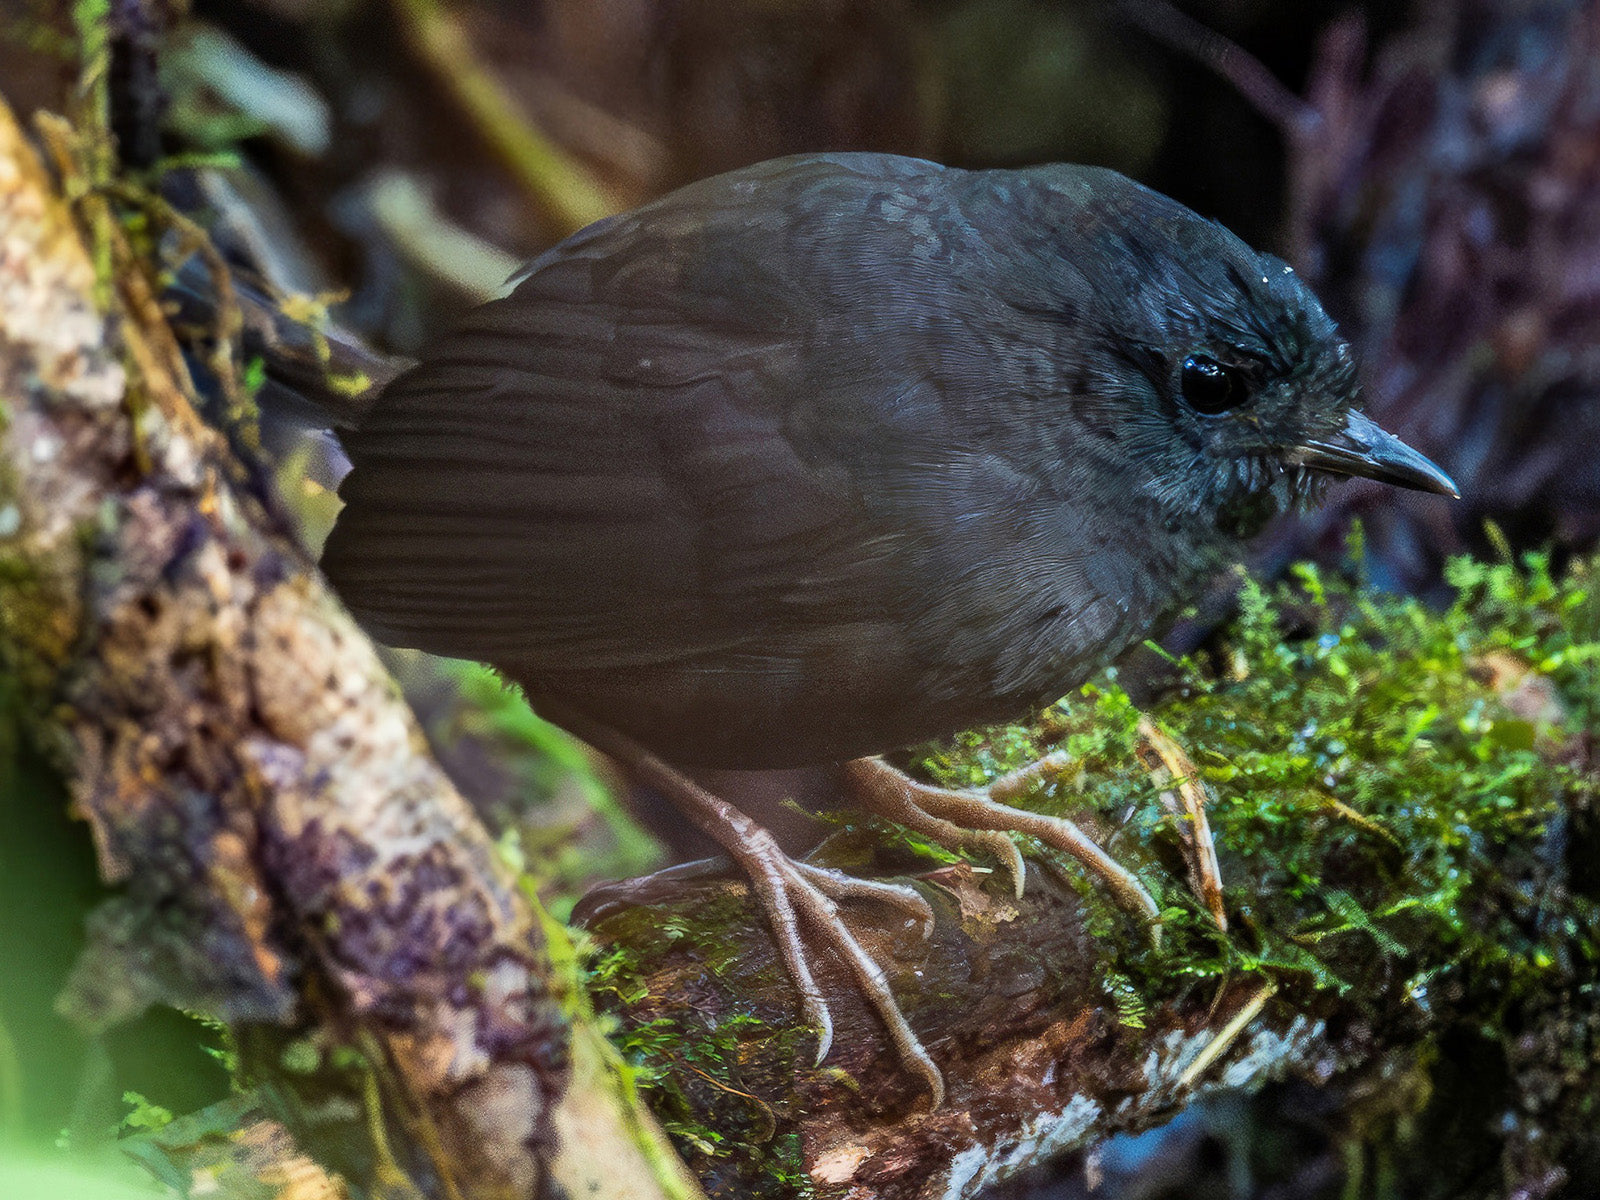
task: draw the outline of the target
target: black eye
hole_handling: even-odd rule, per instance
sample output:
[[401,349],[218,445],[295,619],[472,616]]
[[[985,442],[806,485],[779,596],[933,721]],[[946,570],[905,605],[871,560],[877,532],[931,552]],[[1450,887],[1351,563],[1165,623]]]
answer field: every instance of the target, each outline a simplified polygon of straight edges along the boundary
[[1237,407],[1250,399],[1249,383],[1241,371],[1223,365],[1205,355],[1191,355],[1183,362],[1180,381],[1183,397],[1190,407],[1201,414],[1216,415]]

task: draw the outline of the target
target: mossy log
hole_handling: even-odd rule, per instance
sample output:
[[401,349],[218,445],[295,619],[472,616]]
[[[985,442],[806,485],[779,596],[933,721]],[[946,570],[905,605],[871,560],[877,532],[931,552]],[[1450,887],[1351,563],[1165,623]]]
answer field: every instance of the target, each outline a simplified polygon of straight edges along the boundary
[[[1159,949],[1068,867],[1032,864],[1021,901],[980,864],[929,864],[934,850],[885,825],[846,825],[819,853],[828,864],[914,881],[939,916],[929,943],[866,906],[849,912],[947,1079],[948,1103],[931,1113],[865,1008],[841,1005],[832,1054],[817,1068],[814,1038],[795,1028],[795,998],[742,884],[726,877],[623,885],[581,907],[600,947],[596,992],[622,1019],[625,1041],[679,1145],[714,1195],[904,1200],[972,1196],[1055,1155],[1158,1123],[1206,1091],[1288,1077],[1337,1088],[1344,1127],[1417,1164],[1419,1196],[1542,1195],[1600,1152],[1591,1114],[1600,1099],[1600,1019],[1587,999],[1600,985],[1594,744],[1600,611],[1587,565],[1558,585],[1535,559],[1525,569],[1457,564],[1458,603],[1443,613],[1301,570],[1299,586],[1275,599],[1247,584],[1244,617],[1218,664],[1178,663],[1154,711],[1194,756],[1193,776],[1208,785],[1229,926],[1224,933],[1186,882],[1177,823],[1138,761],[1139,721],[1125,694],[1104,683],[1033,727],[974,734],[911,763],[945,783],[975,784],[1060,746],[1076,770],[1023,803],[1083,820],[1159,896],[1167,935]],[[1429,1084],[1444,1046],[1466,1039],[1490,1062],[1470,1100]],[[1497,1112],[1495,1124],[1457,1121],[1453,1135],[1405,1146],[1407,1131],[1451,1123],[1428,1104]]]
[[625,1009],[638,1052],[659,1064],[664,1111],[715,1196],[970,1197],[1058,1154],[1115,1133],[1158,1124],[1210,1087],[1248,1087],[1290,1074],[1322,1078],[1371,1050],[1371,1031],[1349,1027],[1332,1037],[1324,1020],[1273,998],[1271,985],[1249,978],[1224,981],[1142,1014],[1128,1010],[1127,981],[1108,977],[1105,952],[1090,931],[1083,900],[1067,881],[1034,868],[1021,901],[971,866],[951,865],[915,878],[938,918],[927,942],[911,930],[884,930],[870,907],[854,911],[857,933],[889,971],[905,1010],[946,1076],[945,1105],[930,1113],[922,1089],[888,1046],[874,1015],[851,997],[850,982],[838,970],[822,972],[838,994],[834,1049],[820,1069],[814,1068],[815,1038],[795,1029],[795,996],[740,882],[706,882],[652,896],[648,909],[620,905],[595,923],[598,938],[643,960]]

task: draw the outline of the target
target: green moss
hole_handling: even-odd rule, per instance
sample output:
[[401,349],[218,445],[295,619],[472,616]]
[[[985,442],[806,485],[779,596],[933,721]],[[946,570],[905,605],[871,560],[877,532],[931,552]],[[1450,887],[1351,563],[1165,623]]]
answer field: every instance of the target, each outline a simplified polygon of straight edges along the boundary
[[[1177,938],[1167,964],[1194,970],[1262,967],[1336,990],[1359,988],[1378,1004],[1394,989],[1417,1004],[1452,976],[1471,974],[1471,994],[1489,1023],[1522,991],[1549,985],[1543,975],[1557,960],[1597,960],[1593,902],[1573,896],[1568,919],[1551,926],[1537,919],[1544,898],[1529,890],[1545,834],[1594,791],[1554,750],[1556,733],[1508,706],[1493,684],[1494,664],[1520,661],[1552,685],[1575,729],[1585,723],[1595,694],[1595,650],[1600,647],[1600,613],[1589,593],[1590,569],[1576,570],[1558,586],[1541,559],[1529,559],[1527,572],[1458,562],[1450,572],[1461,598],[1441,614],[1413,600],[1367,596],[1302,567],[1299,588],[1270,599],[1251,586],[1235,643],[1240,656],[1220,681],[1189,664],[1186,694],[1163,707],[1161,717],[1192,751],[1218,795],[1211,817],[1233,908],[1246,918],[1241,933],[1215,952],[1216,939]],[[1286,638],[1280,614],[1294,607],[1299,627]],[[1160,819],[1140,821],[1144,837],[1157,837]],[[1161,962],[1149,963],[1153,981],[1163,974]]]
[[[591,962],[591,992],[602,1011],[623,1015],[614,1038],[661,1122],[692,1171],[703,1179],[735,1180],[734,1193],[753,1198],[810,1196],[810,1180],[802,1168],[798,1137],[779,1131],[795,1100],[791,1090],[795,1069],[816,1047],[812,1033],[792,1023],[792,1012],[726,1007],[728,995],[771,994],[779,968],[770,955],[751,952],[747,897],[731,888],[688,911],[628,908],[603,925],[608,944]],[[650,971],[670,951],[689,954],[724,984],[702,996],[659,996],[652,992]]]
[[[1527,891],[1547,830],[1591,803],[1595,786],[1558,753],[1562,731],[1540,723],[1555,716],[1569,732],[1592,726],[1600,685],[1600,612],[1589,564],[1556,581],[1544,558],[1530,557],[1521,569],[1460,561],[1449,568],[1459,599],[1442,613],[1410,599],[1372,595],[1305,565],[1275,594],[1247,581],[1239,619],[1213,661],[1184,660],[1172,696],[1151,711],[1187,749],[1216,798],[1209,810],[1237,932],[1223,940],[1186,889],[1148,865],[1172,861],[1175,833],[1135,755],[1136,712],[1111,675],[1050,711],[1035,726],[969,734],[920,758],[921,770],[944,783],[976,785],[1058,746],[1071,753],[1076,771],[1033,798],[1038,809],[1078,816],[1098,813],[1107,827],[1131,813],[1114,840],[1170,909],[1164,949],[1121,955],[1132,978],[1155,994],[1183,980],[1256,970],[1316,989],[1403,988],[1414,1000],[1450,974],[1475,971],[1481,1001],[1487,977],[1499,979],[1496,1005],[1545,982],[1555,963],[1598,958],[1592,900],[1567,896],[1572,911],[1555,924],[1535,919],[1548,898]],[[1525,702],[1513,711],[1494,683],[1516,663]],[[1529,714],[1526,701],[1543,687],[1559,707]]]

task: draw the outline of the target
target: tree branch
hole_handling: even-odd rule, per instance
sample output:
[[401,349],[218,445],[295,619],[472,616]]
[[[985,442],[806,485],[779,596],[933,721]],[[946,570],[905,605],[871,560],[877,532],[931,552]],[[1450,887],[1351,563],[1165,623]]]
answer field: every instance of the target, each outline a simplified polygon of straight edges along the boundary
[[[552,937],[472,813],[425,750],[415,723],[368,642],[246,486],[221,437],[195,417],[182,358],[114,222],[106,222],[119,266],[112,312],[97,311],[92,258],[8,109],[0,112],[0,657],[25,688],[36,731],[68,768],[75,811],[91,825],[104,876],[124,890],[93,919],[90,944],[63,1002],[81,1021],[102,1026],[161,1002],[215,1013],[236,1027],[248,1068],[319,1160],[408,1194],[474,1198],[566,1193],[659,1197],[695,1194],[593,1030],[569,970],[551,963]],[[344,1122],[320,1126],[310,1114],[342,1095]]]

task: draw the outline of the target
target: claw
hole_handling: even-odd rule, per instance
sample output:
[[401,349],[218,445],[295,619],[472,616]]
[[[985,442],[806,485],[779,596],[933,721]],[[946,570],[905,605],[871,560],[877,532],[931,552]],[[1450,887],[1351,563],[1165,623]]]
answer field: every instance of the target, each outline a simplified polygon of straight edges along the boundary
[[793,881],[793,896],[797,909],[812,922],[814,932],[828,941],[855,978],[862,993],[877,1013],[903,1062],[923,1079],[931,1095],[934,1110],[942,1105],[945,1093],[942,1074],[914,1032],[895,999],[882,969],[861,945],[842,920],[833,901],[805,877],[806,866],[785,858]]
[[970,830],[963,833],[962,838],[968,844],[985,850],[997,860],[998,867],[1010,880],[1014,898],[1019,900],[1024,896],[1026,873],[1026,867],[1020,850],[1010,836],[1003,832],[991,830]]
[[834,1033],[831,1011],[824,1002],[814,1007],[808,1005],[805,1015],[807,1024],[815,1030],[818,1036],[818,1046],[813,1066],[820,1067],[831,1050]]

